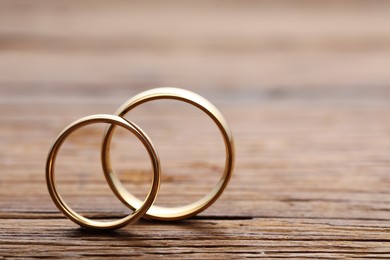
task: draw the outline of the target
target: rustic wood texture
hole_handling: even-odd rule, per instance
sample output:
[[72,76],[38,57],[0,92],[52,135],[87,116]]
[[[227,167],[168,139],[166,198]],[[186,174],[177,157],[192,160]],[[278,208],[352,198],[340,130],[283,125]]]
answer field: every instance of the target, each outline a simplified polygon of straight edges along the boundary
[[[124,1],[0,1],[0,258],[44,258],[110,257],[222,259],[231,258],[390,258],[390,72],[390,6],[387,2],[375,1],[195,1],[130,2]],[[114,232],[91,232],[79,228],[59,213],[49,197],[45,184],[44,171],[46,155],[57,134],[70,122],[89,114],[112,113],[128,98],[142,90],[164,86],[182,87],[195,91],[212,101],[226,117],[235,135],[237,152],[235,173],[226,191],[216,203],[195,218],[169,223],[145,220]],[[223,165],[223,142],[208,117],[186,105],[171,101],[146,104],[127,116],[150,135],[160,152],[163,168],[162,186],[157,204],[178,205],[195,200],[210,190],[219,178]],[[70,205],[87,216],[103,219],[119,217],[129,213],[106,187],[99,163],[99,146],[104,126],[87,128],[71,138],[60,155],[58,165],[58,181],[60,190]],[[145,152],[137,141],[124,131],[117,131],[113,152],[115,167],[128,188],[137,195],[144,196],[150,183],[150,166]]]

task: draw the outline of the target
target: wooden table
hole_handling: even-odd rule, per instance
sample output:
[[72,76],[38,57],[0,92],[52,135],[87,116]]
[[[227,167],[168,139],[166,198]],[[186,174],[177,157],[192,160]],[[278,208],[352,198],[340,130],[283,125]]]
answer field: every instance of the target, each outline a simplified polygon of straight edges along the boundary
[[[390,5],[383,3],[338,1],[314,4],[310,1],[272,2],[175,1],[131,3],[124,1],[96,2],[60,1],[1,1],[0,6],[0,248],[0,258],[45,258],[110,257],[223,259],[230,258],[356,258],[390,258],[390,87],[390,15]],[[134,225],[112,232],[92,232],[83,230],[60,214],[52,202],[46,189],[44,167],[50,145],[65,126],[80,117],[100,113],[113,113],[122,102],[140,91],[160,86],[172,86],[190,89],[212,101],[226,117],[235,135],[237,152],[234,175],[226,191],[216,203],[196,217],[184,221],[166,222],[143,220]],[[177,101],[148,103],[127,116],[143,128],[151,137],[160,153],[163,170],[162,185],[157,204],[178,205],[200,198],[216,184],[223,168],[223,143],[211,121],[198,111]],[[87,216],[99,218],[121,217],[130,212],[110,193],[101,171],[98,153],[104,125],[83,130],[66,143],[58,164],[58,187],[70,205]],[[144,196],[150,184],[150,165],[142,146],[127,133],[119,131],[114,142],[113,156],[116,170],[128,189],[140,196]]]

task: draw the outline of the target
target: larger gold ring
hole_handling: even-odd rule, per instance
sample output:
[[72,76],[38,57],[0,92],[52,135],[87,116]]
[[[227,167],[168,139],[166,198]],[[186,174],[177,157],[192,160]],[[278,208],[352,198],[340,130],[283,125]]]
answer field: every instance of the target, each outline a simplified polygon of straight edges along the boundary
[[[153,203],[158,193],[160,182],[160,164],[158,155],[152,143],[146,134],[138,127],[134,124],[120,117],[111,115],[92,115],[76,121],[63,130],[53,145],[48,155],[46,167],[46,176],[47,186],[52,199],[56,205],[69,219],[83,227],[91,229],[116,229],[135,222],[141,218],[147,211]],[[92,124],[94,123],[107,123],[120,126],[132,132],[143,144],[147,150],[152,163],[154,173],[150,190],[144,202],[140,202],[134,209],[137,209],[133,213],[121,219],[106,222],[100,221],[94,221],[82,216],[71,209],[65,202],[59,194],[56,187],[54,173],[56,158],[62,145],[69,135],[78,129],[86,125]],[[108,163],[104,160],[104,164]]]
[[[116,115],[123,117],[132,109],[141,104],[152,100],[163,99],[173,99],[186,102],[195,106],[202,110],[211,117],[218,127],[224,139],[226,154],[225,169],[222,177],[212,191],[204,197],[197,201],[184,206],[174,207],[164,207],[152,205],[145,215],[146,218],[161,220],[178,220],[187,218],[195,215],[206,209],[218,199],[227,185],[231,177],[234,165],[234,143],[231,131],[226,121],[217,108],[204,98],[192,92],[186,90],[174,88],[158,88],[146,91],[139,94],[130,99],[126,102],[117,110]],[[140,200],[126,190],[111,167],[110,160],[110,145],[115,126],[113,125],[107,127],[102,146],[102,151],[103,167],[106,178],[112,190],[123,203],[132,209],[137,208],[143,203]]]

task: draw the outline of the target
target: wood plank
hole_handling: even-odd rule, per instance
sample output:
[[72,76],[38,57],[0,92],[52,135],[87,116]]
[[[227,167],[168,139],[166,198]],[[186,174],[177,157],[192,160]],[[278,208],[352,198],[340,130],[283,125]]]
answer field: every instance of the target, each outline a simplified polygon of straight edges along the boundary
[[[115,1],[58,1],[54,3],[44,0],[33,3],[26,1],[0,1],[0,169],[0,258],[81,258],[178,258],[215,259],[240,258],[390,258],[390,198],[388,188],[390,184],[390,119],[389,56],[390,52],[388,2],[354,1],[330,1],[314,4],[309,1],[270,2],[262,1],[168,1],[163,3]],[[171,223],[143,220],[136,224],[114,232],[92,232],[81,229],[67,219],[55,208],[46,189],[44,171],[47,152],[58,133],[69,123],[86,115],[113,112],[129,97],[149,87],[176,86],[196,91],[214,103],[226,117],[234,133],[237,150],[235,173],[226,191],[216,203],[194,218]],[[198,199],[209,191],[218,180],[223,168],[223,144],[218,132],[207,117],[186,105],[172,101],[146,104],[126,116],[143,128],[153,140],[161,156],[163,170],[162,185],[157,204],[178,205]],[[130,213],[111,193],[101,172],[98,155],[103,127],[86,128],[66,144],[58,162],[58,182],[62,193],[69,204],[84,215],[98,219],[117,218]],[[145,196],[150,183],[150,165],[142,146],[126,132],[118,131],[113,148],[114,165],[127,188],[140,197]]]
[[[384,228],[385,222],[368,221],[363,224],[355,221],[291,220],[275,219],[269,220],[265,219],[239,220],[220,220],[216,221],[197,219],[173,223],[152,223],[143,221],[136,225],[110,233],[89,232],[81,229],[70,229],[67,220],[57,219],[48,219],[44,221],[37,219],[23,221],[23,226],[15,228],[15,224],[20,225],[18,220],[5,220],[3,226],[8,235],[3,239],[3,243],[5,256],[23,256],[27,254],[36,257],[57,257],[82,256],[97,257],[104,256],[127,257],[132,256],[143,257],[160,256],[177,258],[182,257],[202,257],[209,255],[218,258],[230,256],[253,257],[329,257],[374,256],[380,258],[387,258],[390,253],[388,249],[389,237],[388,227]],[[12,255],[5,253],[16,250]],[[47,226],[48,221],[51,225]]]

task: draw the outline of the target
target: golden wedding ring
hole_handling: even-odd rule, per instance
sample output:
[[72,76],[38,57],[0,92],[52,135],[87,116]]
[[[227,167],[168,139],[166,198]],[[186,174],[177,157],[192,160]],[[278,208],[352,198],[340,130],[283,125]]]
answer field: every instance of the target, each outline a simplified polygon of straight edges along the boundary
[[[231,177],[234,165],[234,158],[235,154],[233,136],[231,131],[225,119],[216,107],[202,97],[190,91],[176,88],[158,88],[143,92],[131,98],[126,102],[117,110],[116,115],[123,117],[132,109],[146,102],[161,99],[172,99],[182,101],[191,104],[205,112],[215,123],[218,127],[223,137],[225,146],[226,154],[225,166],[222,177],[211,192],[199,200],[187,205],[176,207],[164,207],[152,205],[145,215],[146,218],[161,220],[178,220],[187,218],[195,215],[203,211],[216,201],[226,187]],[[126,190],[113,170],[110,161],[110,145],[114,130],[116,125],[109,125],[106,130],[105,136],[103,140],[102,149],[102,154],[103,170],[110,187],[117,197],[126,205],[132,209],[136,209],[142,207],[142,202],[136,197]]]
[[[135,222],[144,216],[155,200],[158,193],[160,182],[160,164],[157,152],[148,136],[138,127],[134,124],[121,117],[112,115],[92,115],[76,121],[63,130],[51,148],[47,159],[46,170],[46,176],[47,186],[52,199],[56,205],[69,219],[83,227],[90,229],[116,229]],[[74,211],[67,205],[58,192],[55,183],[55,164],[58,153],[62,145],[69,136],[78,129],[84,126],[95,123],[107,123],[113,126],[120,126],[132,132],[142,143],[148,152],[153,168],[153,176],[151,188],[146,198],[143,202],[137,200],[138,204],[131,208],[136,210],[131,214],[121,219],[110,221],[95,221],[82,216]],[[120,182],[116,179],[113,178],[111,184],[110,182],[111,187],[116,186],[121,187]],[[121,193],[124,201],[132,201],[133,196],[127,197],[126,194]],[[103,165],[109,165],[109,161],[105,160],[105,155],[102,158]]]

